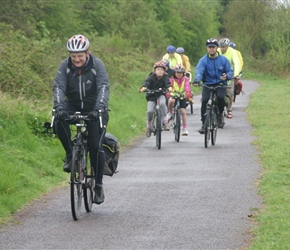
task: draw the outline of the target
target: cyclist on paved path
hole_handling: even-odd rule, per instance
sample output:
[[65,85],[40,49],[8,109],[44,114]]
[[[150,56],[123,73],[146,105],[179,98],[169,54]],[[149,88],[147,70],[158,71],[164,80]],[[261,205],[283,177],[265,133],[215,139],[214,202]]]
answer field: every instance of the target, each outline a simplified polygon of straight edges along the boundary
[[186,105],[187,107],[186,100],[187,99],[192,99],[192,95],[191,91],[189,77],[188,79],[185,75],[185,69],[183,65],[179,64],[174,67],[175,74],[174,72],[173,76],[170,79],[172,90],[170,93],[170,95],[168,103],[168,112],[167,117],[169,121],[172,117],[173,113],[173,108],[175,101],[174,96],[178,95],[177,94],[176,92],[180,92],[185,94],[184,98],[180,100],[180,106],[182,117],[183,127],[182,131],[182,135],[186,136],[188,135],[187,126]]
[[229,45],[231,48],[235,49],[235,50],[238,55],[240,62],[240,66],[241,70],[240,74],[242,71],[244,63],[242,55],[240,51],[236,49],[236,44],[234,42],[230,42]]
[[[236,49],[236,45],[235,43],[231,41],[229,45],[231,48],[235,49],[238,55],[240,62],[241,66],[241,70],[240,74],[242,74],[243,66],[244,64],[242,55],[240,51]],[[237,79],[237,84],[234,85],[234,96],[233,101],[235,102],[236,95],[240,92],[241,92],[243,84],[242,85],[241,79]]]
[[[233,71],[230,64],[229,60],[224,56],[220,55],[217,49],[219,45],[217,40],[213,38],[206,40],[207,54],[200,59],[196,67],[196,73],[193,84],[196,88],[201,80],[205,85],[216,86],[221,83],[227,86],[227,80],[231,80],[233,75]],[[218,117],[218,125],[221,129],[223,126],[222,119],[225,103],[226,88],[219,88],[217,89],[218,109],[219,110]],[[203,87],[202,94],[201,117],[202,123],[202,127],[197,131],[201,134],[204,134],[204,125],[206,109],[206,106],[210,96],[210,91],[207,87]]]
[[222,55],[228,58],[233,69],[234,75],[233,74],[234,81],[231,81],[230,84],[231,88],[227,90],[227,94],[229,98],[229,102],[227,106],[227,116],[230,120],[233,117],[232,112],[232,106],[234,95],[234,85],[238,85],[238,77],[241,71],[242,70],[240,61],[237,53],[235,49],[229,47],[230,41],[228,38],[223,38],[219,40],[219,47],[218,52]]
[[169,66],[172,70],[176,65],[181,64],[182,64],[182,60],[181,56],[177,53],[176,54],[176,49],[173,45],[169,45],[167,48],[167,53],[163,56],[163,60],[165,58],[169,60]]
[[[84,36],[79,34],[71,37],[67,43],[67,49],[69,52],[69,57],[61,62],[56,74],[53,85],[54,103],[54,108],[56,111],[56,120],[55,125],[57,134],[66,152],[66,159],[63,168],[65,172],[71,172],[72,151],[71,134],[68,122],[64,120],[77,111],[88,115],[92,121],[87,122],[88,137],[88,141],[90,149],[90,157],[91,165],[95,168],[96,180],[94,202],[101,205],[105,198],[102,184],[103,175],[103,171],[105,163],[105,156],[102,145],[108,120],[109,81],[106,69],[102,61],[90,53],[89,49],[90,45],[89,40]],[[98,113],[100,109],[103,113],[103,122],[104,128],[100,128]]]
[[179,46],[176,50],[176,51],[181,57],[183,66],[184,66],[186,72],[191,72],[191,66],[188,56],[184,55],[184,48],[180,47]]
[[[164,63],[162,62],[156,62],[153,67],[154,69],[154,73],[148,76],[148,78],[143,82],[142,86],[139,91],[144,93],[147,89],[150,90],[157,90],[161,88],[162,89],[167,90],[170,86],[169,76],[165,73],[166,67]],[[163,118],[163,123],[164,125],[166,130],[169,130],[169,128],[167,116],[167,111],[165,94],[161,93],[158,93],[157,96],[155,94],[151,93],[147,93],[146,95],[146,99],[148,103],[147,114],[147,121],[146,136],[149,137],[151,136],[152,128],[152,122],[155,105],[156,98],[159,98],[160,102],[160,106],[161,114]]]

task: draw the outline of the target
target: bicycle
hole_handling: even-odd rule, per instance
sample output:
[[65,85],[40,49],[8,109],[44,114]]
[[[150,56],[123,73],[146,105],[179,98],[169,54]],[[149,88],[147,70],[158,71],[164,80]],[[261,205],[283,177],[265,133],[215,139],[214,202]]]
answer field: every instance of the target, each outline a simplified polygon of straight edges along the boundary
[[180,141],[180,137],[181,123],[181,118],[180,101],[181,99],[185,98],[184,93],[185,92],[178,92],[174,91],[174,96],[171,97],[174,99],[175,99],[175,103],[173,111],[173,117],[171,121],[171,127],[173,128],[174,138],[175,136],[175,141],[178,142]]
[[[74,220],[78,220],[80,216],[81,207],[82,201],[82,196],[84,199],[84,203],[86,211],[89,212],[92,210],[93,200],[93,190],[95,186],[95,181],[94,168],[90,165],[88,165],[89,151],[89,147],[87,139],[88,134],[86,128],[86,121],[91,121],[86,114],[85,116],[79,112],[75,112],[74,115],[70,115],[65,121],[69,122],[71,125],[71,131],[76,134],[72,138],[72,162],[70,180],[70,188],[71,208],[72,216]],[[99,112],[100,127],[102,127],[102,112]],[[76,129],[73,129],[75,125]],[[53,110],[53,114],[55,113]]]
[[[209,143],[209,140],[211,140],[211,144],[214,145],[216,144],[217,131],[218,125],[218,117],[217,119],[218,113],[218,107],[216,91],[219,88],[230,88],[230,86],[224,85],[211,86],[205,84],[201,84],[200,86],[208,88],[210,91],[210,97],[207,103],[206,112],[206,116],[204,124],[204,130],[205,128],[204,137],[204,144],[205,148],[207,148]],[[224,123],[224,119],[223,115],[221,115],[222,123]]]
[[151,132],[153,132],[153,133],[156,138],[156,146],[160,151],[161,147],[161,133],[163,129],[162,128],[162,117],[160,107],[160,101],[158,97],[157,98],[157,94],[163,93],[164,95],[165,91],[165,90],[162,89],[152,90],[147,89],[144,93],[155,94],[156,98],[155,104],[155,108],[153,114],[152,125],[153,127]]

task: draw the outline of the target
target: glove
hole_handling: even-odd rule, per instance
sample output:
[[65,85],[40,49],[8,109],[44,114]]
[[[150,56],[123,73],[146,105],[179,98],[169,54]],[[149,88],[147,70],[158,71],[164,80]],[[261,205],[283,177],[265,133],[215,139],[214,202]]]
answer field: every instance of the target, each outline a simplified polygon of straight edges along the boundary
[[187,92],[186,94],[186,98],[189,100],[190,99],[192,99],[192,93],[191,92]]
[[63,106],[59,106],[54,108],[56,113],[55,112],[56,119],[61,120],[65,120],[63,119],[69,118],[69,113],[66,111],[65,111]]
[[145,92],[147,89],[147,87],[141,87],[139,90],[139,92]]
[[63,120],[68,119],[70,115],[69,114],[68,112],[63,110],[59,110],[58,112],[57,110],[57,115],[56,115],[58,120]]
[[88,118],[91,120],[97,120],[98,118],[98,113],[99,115],[98,111],[94,110],[95,111],[91,111],[88,115]]

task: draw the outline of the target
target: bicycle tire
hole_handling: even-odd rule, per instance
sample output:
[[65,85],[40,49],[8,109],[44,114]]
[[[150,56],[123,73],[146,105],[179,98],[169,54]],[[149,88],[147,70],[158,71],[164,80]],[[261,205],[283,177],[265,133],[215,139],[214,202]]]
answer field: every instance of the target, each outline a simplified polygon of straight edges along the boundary
[[190,106],[191,114],[193,114],[193,104],[194,103],[190,102]]
[[218,124],[217,117],[217,112],[215,108],[213,111],[212,109],[212,116],[211,125],[212,123],[211,130],[211,144],[214,145],[215,145],[216,141],[217,133]]
[[204,144],[205,148],[207,148],[209,143],[210,137],[210,128],[211,116],[210,111],[208,108],[204,124],[205,133],[204,134]]
[[161,147],[161,138],[162,126],[161,113],[159,109],[157,110],[156,123],[156,146],[160,151]]
[[80,150],[80,146],[73,146],[72,159],[71,173],[70,184],[71,204],[71,208],[72,214],[74,220],[78,220],[80,215],[81,210],[82,196],[82,186],[83,172],[81,168]]
[[175,141],[178,142],[180,141],[180,134],[181,122],[180,113],[180,109],[177,109],[175,113],[174,122],[175,120],[174,125],[174,127]]
[[89,155],[86,151],[86,156],[84,160],[86,177],[85,178],[85,183],[83,186],[84,198],[84,202],[85,208],[87,212],[91,212],[93,204],[93,190],[95,186],[95,180],[94,171],[92,165],[88,166],[88,155]]

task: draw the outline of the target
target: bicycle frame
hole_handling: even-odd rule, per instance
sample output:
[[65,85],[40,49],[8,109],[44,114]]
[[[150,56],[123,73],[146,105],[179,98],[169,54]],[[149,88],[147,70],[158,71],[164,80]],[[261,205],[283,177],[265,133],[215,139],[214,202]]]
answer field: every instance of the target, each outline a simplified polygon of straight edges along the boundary
[[207,103],[206,114],[205,113],[206,116],[204,124],[205,131],[204,144],[207,149],[209,140],[211,139],[211,144],[215,146],[216,141],[218,124],[217,116],[218,112],[218,108],[216,90],[219,88],[228,88],[228,86],[224,85],[211,86],[203,84],[202,86],[208,88],[210,91],[210,97]]
[[155,105],[155,109],[154,109],[152,122],[153,126],[153,131],[154,135],[156,138],[156,147],[159,149],[161,149],[161,140],[162,124],[162,120],[160,106],[160,101],[158,96],[157,98],[157,94],[161,93],[165,93],[166,92],[162,89],[157,89],[159,90],[148,90],[144,92],[154,94],[156,98]]
[[180,141],[180,137],[181,123],[181,119],[180,102],[181,98],[185,98],[184,93],[185,92],[174,92],[178,95],[171,97],[176,100],[175,101],[173,112],[172,126],[175,137],[175,141],[178,142]]

